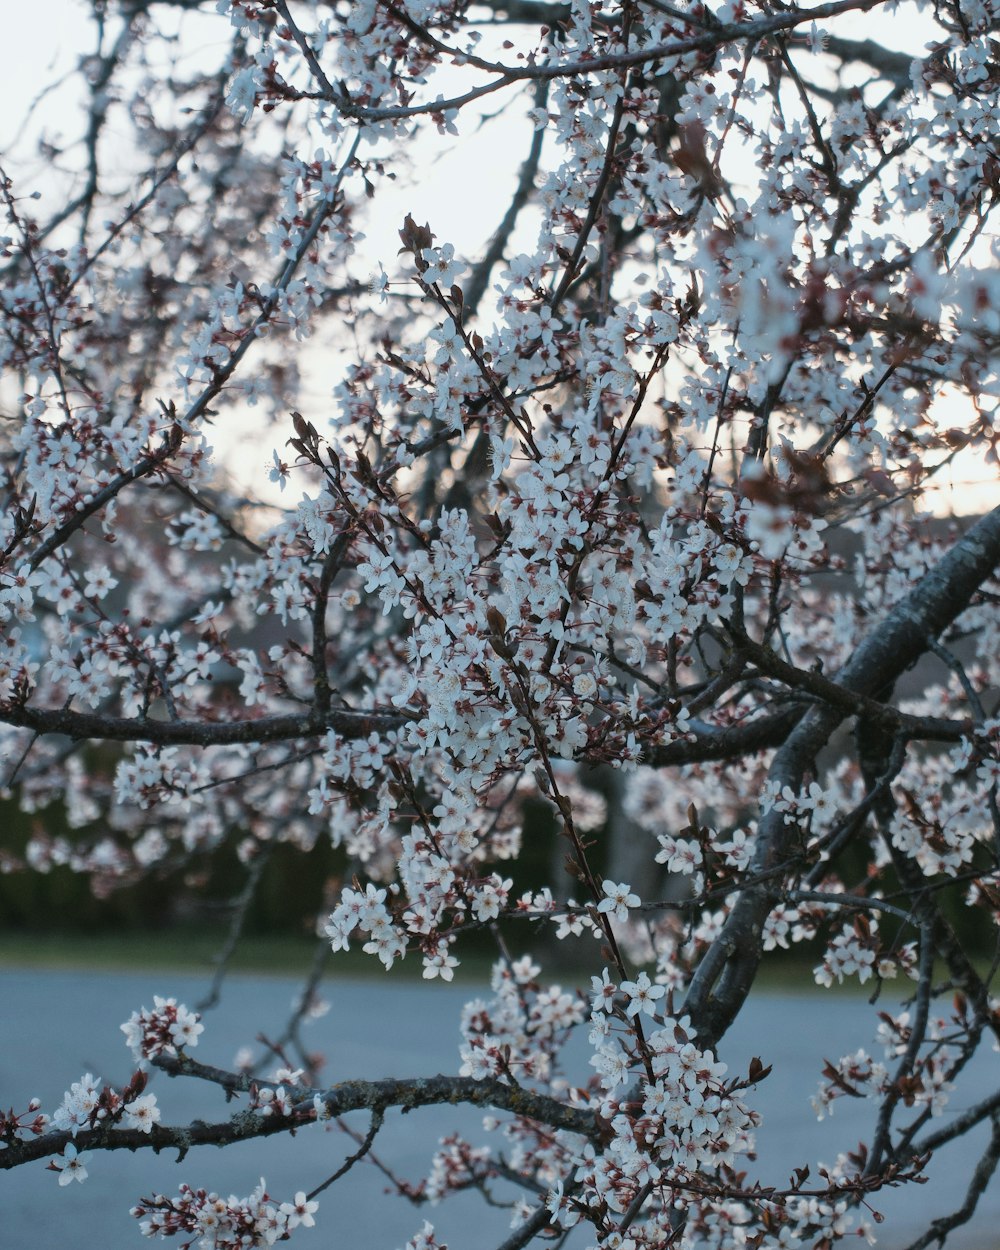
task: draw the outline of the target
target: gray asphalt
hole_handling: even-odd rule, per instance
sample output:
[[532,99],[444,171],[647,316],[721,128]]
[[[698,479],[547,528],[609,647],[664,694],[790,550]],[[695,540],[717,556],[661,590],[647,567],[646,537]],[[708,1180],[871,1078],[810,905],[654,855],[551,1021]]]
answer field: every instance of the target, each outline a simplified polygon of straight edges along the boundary
[[[311,1129],[297,1135],[191,1153],[181,1165],[170,1156],[92,1155],[87,1181],[62,1188],[42,1163],[0,1174],[0,1249],[11,1250],[126,1250],[146,1245],[128,1207],[154,1190],[171,1195],[181,1181],[225,1193],[247,1194],[264,1175],[270,1193],[281,1201],[318,1184],[336,1169],[354,1146],[342,1132]],[[191,1006],[205,990],[205,979],[189,975],[14,971],[0,971],[0,1107],[21,1109],[35,1095],[51,1113],[65,1090],[87,1070],[117,1085],[128,1080],[132,1065],[118,1025],[156,994],[175,996]],[[755,999],[726,1040],[721,1057],[738,1073],[755,1054],[775,1068],[750,1101],[765,1117],[758,1138],[760,1179],[783,1186],[794,1165],[832,1160],[870,1134],[869,1108],[856,1100],[840,1100],[833,1117],[818,1125],[809,1102],[819,1080],[820,1056],[836,1059],[870,1041],[877,1010],[855,996],[769,994]],[[458,1020],[462,1003],[472,995],[467,987],[351,981],[328,982],[329,1014],[309,1026],[311,1047],[328,1055],[327,1080],[457,1072]],[[429,1217],[452,1250],[493,1250],[509,1232],[508,1216],[469,1194],[420,1210],[385,1194],[385,1181],[375,1168],[361,1164],[322,1196],[315,1229],[296,1232],[293,1242],[304,1250],[397,1250]],[[930,1219],[958,1207],[988,1132],[982,1130],[941,1152],[931,1165],[932,1183],[877,1195],[872,1204],[887,1217],[878,1230],[878,1247],[903,1250]],[[230,1067],[236,1050],[262,1031],[279,1032],[296,989],[290,979],[235,976],[229,980],[222,1005],[207,1016],[197,1055],[206,1062]],[[383,1161],[412,1181],[424,1175],[437,1137],[455,1129],[482,1141],[481,1115],[473,1110],[429,1109],[389,1116],[375,1148]],[[153,1081],[165,1122],[223,1118],[227,1110],[220,1091],[194,1082],[171,1081],[157,1073]],[[953,1250],[986,1250],[996,1245],[1000,1216],[1000,1182],[992,1182],[972,1223],[948,1240]],[[1000,1064],[991,1052],[970,1066],[944,1117],[951,1117],[1000,1084]]]

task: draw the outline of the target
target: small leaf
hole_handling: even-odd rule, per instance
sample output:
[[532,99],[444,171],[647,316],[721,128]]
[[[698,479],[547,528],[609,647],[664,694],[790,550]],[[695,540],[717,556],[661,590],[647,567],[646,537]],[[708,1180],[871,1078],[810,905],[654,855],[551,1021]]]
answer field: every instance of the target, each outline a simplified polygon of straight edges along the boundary
[[418,257],[421,251],[433,245],[434,234],[430,230],[429,223],[421,227],[417,225],[411,215],[407,213],[403,226],[398,233],[403,245],[399,253],[409,252]]
[[749,1067],[748,1079],[751,1083],[755,1084],[764,1079],[769,1075],[772,1070],[772,1065],[764,1066],[759,1057],[752,1057]]
[[486,617],[491,633],[501,639],[505,637],[507,630],[507,623],[505,617],[494,605],[490,605],[486,611]]

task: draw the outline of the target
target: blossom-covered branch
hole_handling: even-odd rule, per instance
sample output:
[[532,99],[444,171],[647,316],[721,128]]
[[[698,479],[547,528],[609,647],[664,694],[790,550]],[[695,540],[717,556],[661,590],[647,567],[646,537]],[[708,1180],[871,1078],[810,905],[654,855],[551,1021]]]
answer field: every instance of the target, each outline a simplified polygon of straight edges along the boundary
[[[188,883],[224,871],[232,921],[206,1003],[217,1001],[243,925],[286,847],[323,862],[310,912],[282,892],[283,920],[318,933],[332,962],[357,947],[375,972],[415,963],[427,999],[486,940],[496,962],[456,1021],[454,1073],[323,1085],[302,1033],[319,992],[319,960],[284,1033],[234,1072],[191,1060],[201,1023],[175,1000],[157,998],[124,1026],[140,1069],[123,1089],[86,1074],[47,1112],[28,1090],[3,1096],[0,1170],[44,1159],[70,1189],[105,1151],[280,1137],[332,1117],[353,1143],[330,1185],[369,1165],[412,1202],[470,1191],[511,1207],[510,1249],[584,1225],[594,1250],[828,1247],[873,1229],[865,1202],[880,1188],[914,1182],[997,1110],[988,1090],[943,1130],[931,1127],[1000,1030],[985,939],[1000,918],[1000,512],[989,490],[998,458],[1000,282],[992,220],[998,202],[996,0],[680,3],[645,0],[361,0],[314,6],[297,0],[112,0],[97,7],[79,118],[66,109],[58,153],[42,130],[4,155],[0,306],[0,777],[32,827],[0,842],[2,878],[69,867],[103,896],[148,877]],[[757,1084],[786,1078],[767,1055],[742,1055],[733,1024],[759,985],[758,968],[800,954],[819,989],[853,979],[882,995],[849,1055],[814,1053],[819,1117],[846,1096],[867,1102],[871,1131],[860,1146],[828,1122],[792,1180],[756,1174]],[[132,1199],[142,1232],[212,1248],[274,1244],[312,1226],[322,1188],[273,1199],[256,1171],[238,1198],[199,1183]],[[421,1179],[399,1177],[376,1153],[391,1107],[489,1107],[487,1144],[448,1134]],[[231,1118],[164,1127],[145,1064],[247,1100]],[[959,1209],[941,1212],[928,1237],[973,1219],[998,1153],[989,1146]],[[431,1225],[415,1231],[408,1250],[437,1246]],[[366,1134],[342,1122],[352,1109],[372,1115]]]

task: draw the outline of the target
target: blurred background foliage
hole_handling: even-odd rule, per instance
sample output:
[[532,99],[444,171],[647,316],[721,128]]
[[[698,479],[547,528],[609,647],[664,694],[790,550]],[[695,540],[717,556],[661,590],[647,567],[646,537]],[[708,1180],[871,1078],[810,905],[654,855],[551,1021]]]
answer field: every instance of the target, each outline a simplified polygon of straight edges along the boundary
[[[234,831],[220,846],[177,863],[155,866],[137,880],[107,888],[67,866],[40,872],[29,869],[0,872],[0,960],[50,949],[57,959],[62,948],[85,951],[82,940],[133,942],[147,952],[158,942],[181,953],[183,962],[209,962],[213,951],[225,941],[240,894],[247,887],[248,869],[236,852],[243,835]],[[321,838],[309,852],[280,842],[270,846],[244,917],[243,934],[256,959],[277,941],[286,953],[312,946],[317,929],[341,887],[349,882],[347,854]],[[522,852],[516,860],[497,867],[514,881],[514,897],[550,882],[563,857],[550,811],[543,803],[526,806]],[[31,815],[20,812],[12,800],[0,801],[0,836],[7,864],[22,859],[30,837],[41,828],[49,835],[84,847],[104,832],[96,827],[72,830],[57,805]],[[513,954],[546,949],[564,969],[576,962],[574,947],[585,938],[556,944],[552,927],[514,921],[503,925]],[[946,917],[957,933],[980,960],[991,959],[998,937],[980,910],[955,904]],[[820,962],[822,943],[818,940],[769,954],[766,963],[778,977]],[[496,952],[492,934],[481,929],[466,935],[459,950],[482,968]],[[604,870],[610,858],[607,831],[596,833],[593,860],[597,872]],[[374,974],[379,971],[376,961],[360,953],[351,963]],[[855,879],[863,879],[866,869],[859,852]],[[203,952],[189,961],[184,952]]]

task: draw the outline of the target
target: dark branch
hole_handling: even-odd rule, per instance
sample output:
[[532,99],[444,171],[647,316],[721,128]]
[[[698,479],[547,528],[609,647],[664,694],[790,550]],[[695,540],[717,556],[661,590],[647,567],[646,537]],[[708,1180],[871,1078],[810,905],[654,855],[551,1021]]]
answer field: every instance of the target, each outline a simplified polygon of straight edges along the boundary
[[61,709],[41,709],[18,705],[0,705],[0,722],[16,728],[27,728],[43,735],[61,735],[77,740],[145,742],[163,746],[190,745],[203,747],[271,742],[316,737],[332,729],[345,738],[354,739],[398,728],[410,719],[404,715],[367,711],[332,710],[320,715],[314,712],[225,721],[164,721],[141,718],[126,718]]
[[[836,679],[839,686],[858,695],[871,696],[898,677],[927,650],[929,638],[936,637],[964,611],[983,582],[992,574],[1000,560],[1000,507],[985,515],[944,557],[863,641]],[[748,889],[739,897],[723,928],[695,973],[684,1008],[697,1028],[701,1046],[716,1044],[739,1012],[751,988],[761,956],[761,934],[767,916],[780,896],[780,885],[764,882]],[[774,758],[769,777],[779,790],[786,786],[798,793],[806,771],[847,713],[842,707],[813,707],[800,720]],[[788,858],[796,827],[785,824],[784,813],[771,809],[761,820],[751,874],[765,873]]]
[[[333,1118],[364,1109],[378,1116],[395,1106],[406,1112],[423,1106],[468,1104],[499,1109],[596,1140],[601,1136],[594,1113],[566,1105],[549,1097],[493,1079],[480,1080],[440,1075],[426,1078],[347,1081],[323,1090],[308,1090],[287,1116],[268,1115],[247,1108],[216,1124],[197,1121],[185,1126],[154,1125],[149,1133],[133,1128],[104,1128],[49,1132],[33,1139],[10,1141],[0,1155],[0,1169],[10,1169],[27,1162],[59,1155],[71,1142],[79,1150],[109,1151],[176,1148],[183,1154],[194,1145],[221,1145],[293,1131],[317,1119],[317,1105],[321,1105],[320,1118]],[[248,1088],[249,1078],[199,1064],[187,1057],[160,1056],[154,1065],[173,1076],[194,1074],[232,1091]]]

